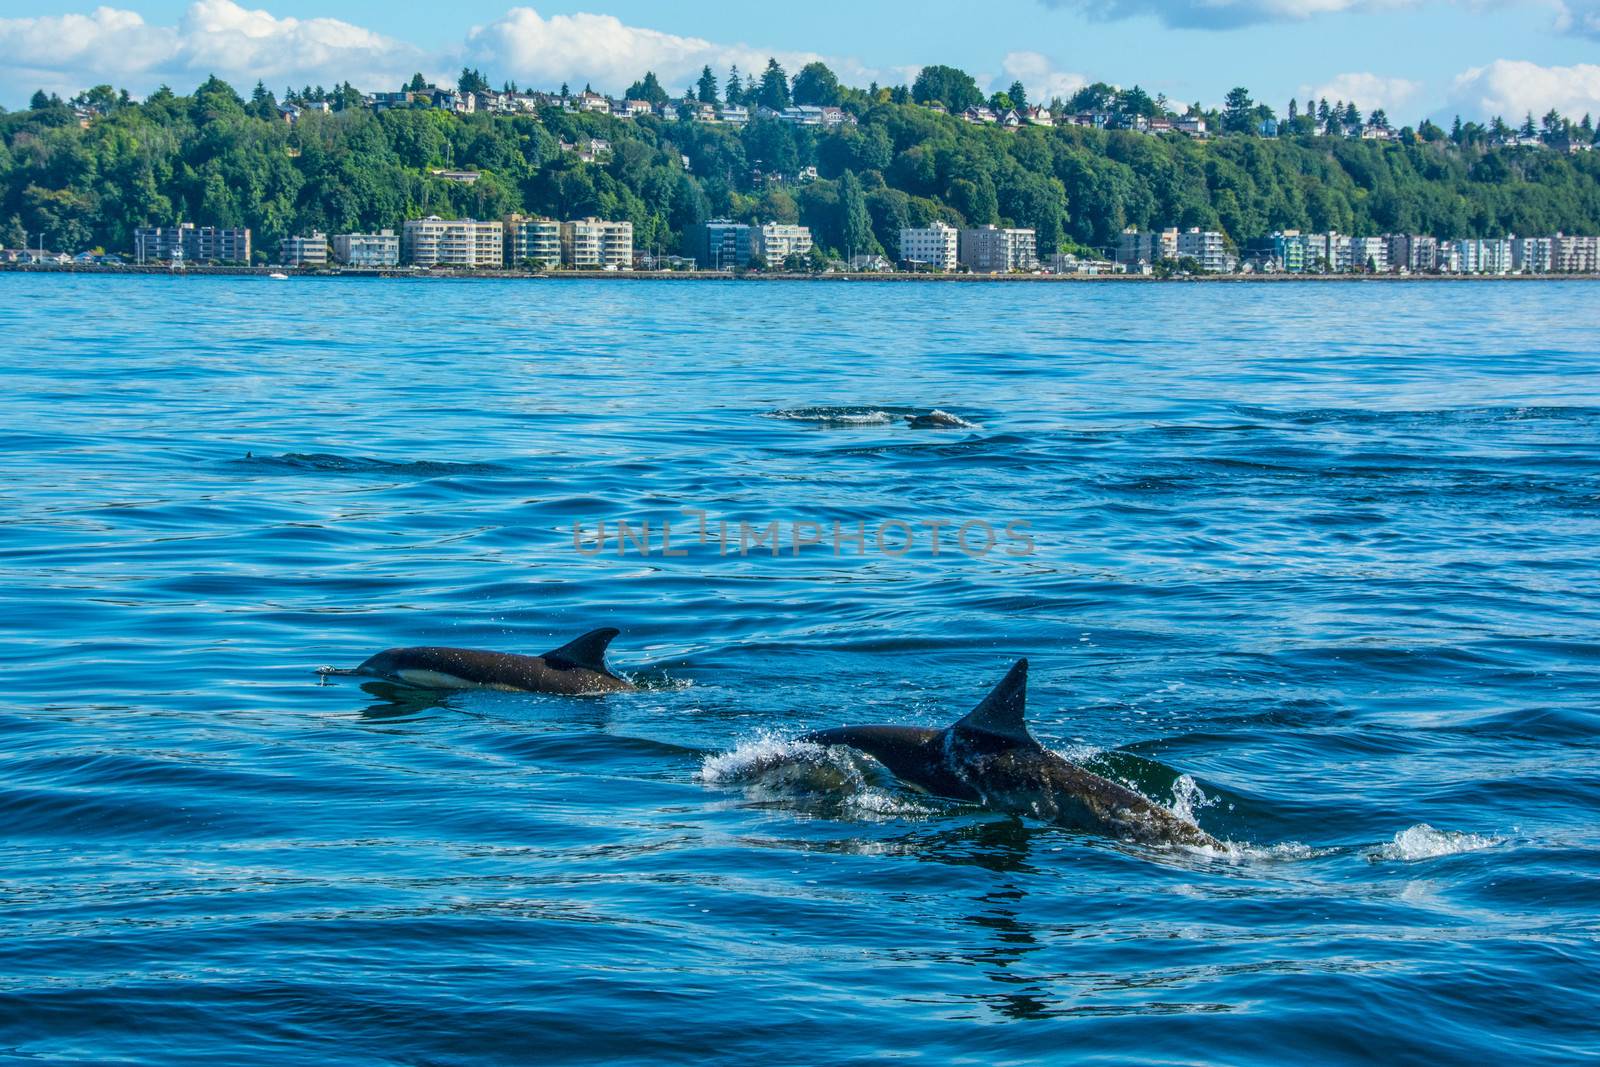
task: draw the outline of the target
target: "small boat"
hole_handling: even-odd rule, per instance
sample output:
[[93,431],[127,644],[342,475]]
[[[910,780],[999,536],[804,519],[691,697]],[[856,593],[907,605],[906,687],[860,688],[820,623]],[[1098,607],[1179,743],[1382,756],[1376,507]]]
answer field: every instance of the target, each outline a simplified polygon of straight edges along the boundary
[[288,280],[288,275],[281,272],[271,272],[268,277],[273,280]]

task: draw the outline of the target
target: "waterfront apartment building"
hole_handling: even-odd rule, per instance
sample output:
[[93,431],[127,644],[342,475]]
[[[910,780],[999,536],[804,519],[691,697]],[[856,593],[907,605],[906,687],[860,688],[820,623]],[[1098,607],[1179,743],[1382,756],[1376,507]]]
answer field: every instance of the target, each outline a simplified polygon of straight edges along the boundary
[[165,262],[177,260],[201,263],[249,263],[251,258],[251,231],[247,228],[222,228],[211,226],[197,226],[191,222],[169,227],[139,227],[134,231],[136,262]]
[[400,237],[391,229],[383,229],[377,233],[357,233],[335,234],[332,239],[333,256],[339,263],[351,266],[374,268],[398,266],[400,260],[401,246]]
[[1273,233],[1270,238],[1270,255],[1277,265],[1278,269],[1286,273],[1297,274],[1304,273],[1308,267],[1308,252],[1310,243],[1306,235],[1292,229]]
[[690,227],[687,236],[687,251],[702,269],[717,271],[748,267],[752,251],[751,226],[726,219],[713,219]]
[[750,232],[751,258],[759,257],[772,268],[780,268],[791,255],[807,255],[813,247],[813,240],[808,227],[797,225],[770,222],[759,226],[752,226]]
[[505,222],[506,261],[513,266],[532,264],[541,269],[553,269],[562,263],[561,223],[553,219],[528,217],[520,215],[512,215]]
[[1169,228],[1159,231],[1143,231],[1131,226],[1120,233],[1115,261],[1123,266],[1149,265],[1161,260],[1177,259],[1180,232],[1175,228]]
[[1216,231],[1203,231],[1195,227],[1177,234],[1177,258],[1191,258],[1197,261],[1201,271],[1208,273],[1221,273],[1231,269],[1230,258],[1225,251],[1223,234]]
[[1510,273],[1512,266],[1512,241],[1508,238],[1490,239],[1468,238],[1445,242],[1442,258],[1444,270],[1450,273],[1502,275]]
[[1558,232],[1552,239],[1552,271],[1568,273],[1594,273],[1600,269],[1600,236],[1568,236]]
[[633,235],[631,222],[624,221],[616,222],[590,217],[580,220],[568,221],[561,224],[561,246],[563,262],[571,268],[581,270],[631,270],[633,259]]
[[327,235],[314,230],[310,236],[290,236],[283,239],[280,258],[283,264],[291,267],[314,266],[326,266],[329,261],[329,247]]
[[990,224],[981,227],[959,231],[958,261],[976,273],[1001,273],[1017,270],[1034,270],[1038,266],[1035,230],[1022,228],[1000,228]]
[[427,267],[440,266],[463,268],[498,268],[503,266],[503,225],[499,222],[481,222],[473,219],[445,220],[436,215],[421,219],[407,220],[404,225],[404,250],[407,261],[414,265]]
[[1512,243],[1513,269],[1521,273],[1549,273],[1553,267],[1555,239],[1550,237],[1541,238],[1513,238]]
[[1353,269],[1386,274],[1390,269],[1388,241],[1381,237],[1359,237],[1350,239],[1350,261]]
[[954,271],[959,261],[959,230],[942,220],[935,220],[926,227],[914,227],[902,228],[900,232],[900,259],[913,265],[943,271]]
[[1414,273],[1435,271],[1439,264],[1439,241],[1430,235],[1390,234],[1385,239],[1390,270],[1404,269]]

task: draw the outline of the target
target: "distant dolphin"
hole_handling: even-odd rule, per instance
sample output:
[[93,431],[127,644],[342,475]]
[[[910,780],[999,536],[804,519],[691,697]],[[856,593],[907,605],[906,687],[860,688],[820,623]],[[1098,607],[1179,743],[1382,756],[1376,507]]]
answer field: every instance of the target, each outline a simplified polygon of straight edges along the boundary
[[799,740],[822,745],[847,746],[870,755],[901,780],[937,795],[978,802],[994,809],[1147,844],[1177,844],[1222,847],[1212,836],[1134,791],[1088,771],[1047,750],[1029,732],[1025,723],[1027,660],[1023,658],[973,711],[945,730],[899,726],[848,726],[812,732]]
[[605,665],[605,650],[620,631],[610,627],[590,632],[540,657],[448,647],[416,647],[392,649],[376,654],[354,669],[319,668],[323,676],[353,676],[374,677],[414,688],[429,689],[469,689],[474,688],[570,695],[591,694],[634,690],[636,686],[612,673]]

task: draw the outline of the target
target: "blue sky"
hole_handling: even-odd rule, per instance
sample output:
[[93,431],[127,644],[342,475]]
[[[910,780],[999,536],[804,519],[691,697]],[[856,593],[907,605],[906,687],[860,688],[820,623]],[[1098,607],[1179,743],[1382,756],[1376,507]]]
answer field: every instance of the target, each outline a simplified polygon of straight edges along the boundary
[[995,88],[1020,78],[1036,96],[1067,92],[1087,79],[1141,85],[1177,100],[1215,104],[1238,83],[1281,111],[1289,96],[1326,95],[1387,108],[1398,122],[1430,116],[1540,113],[1552,105],[1576,115],[1600,107],[1600,0],[1155,0],[927,0],[914,4],[829,0],[775,6],[707,0],[684,6],[634,0],[516,4],[508,0],[456,0],[452,4],[401,5],[377,0],[123,0],[0,0],[0,105],[18,107],[37,86],[65,93],[105,80],[141,95],[164,81],[185,90],[211,71],[245,86],[262,76],[273,88],[348,78],[364,89],[383,88],[414,69],[443,76],[471,62],[493,79],[552,86],[566,79],[616,93],[648,66],[676,90],[706,61],[722,73],[730,61],[746,68],[775,53],[792,68],[810,58],[824,58],[850,82],[898,82],[926,62],[957,64]]

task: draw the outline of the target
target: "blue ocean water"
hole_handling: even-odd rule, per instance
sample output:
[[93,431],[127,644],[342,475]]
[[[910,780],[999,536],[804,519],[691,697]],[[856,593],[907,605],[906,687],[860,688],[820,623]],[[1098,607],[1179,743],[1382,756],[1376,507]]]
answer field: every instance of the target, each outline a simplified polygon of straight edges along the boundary
[[[1291,285],[930,285],[4,277],[0,293],[0,1054],[45,1062],[529,1062],[1012,1063],[1567,1062],[1597,1054],[1600,918],[1600,286],[1590,283]],[[1133,846],[920,796],[865,762],[806,764],[790,742],[805,730],[857,721],[945,725],[969,709],[1020,655],[1030,657],[1032,728],[1048,744],[1187,812],[1231,847],[1216,854]],[[622,628],[610,660],[644,687],[605,699],[318,684],[314,669],[408,643],[540,652],[603,624]],[[914,430],[903,416],[935,408],[971,425]]]

